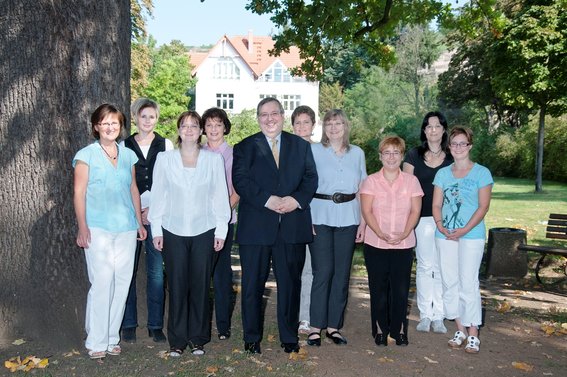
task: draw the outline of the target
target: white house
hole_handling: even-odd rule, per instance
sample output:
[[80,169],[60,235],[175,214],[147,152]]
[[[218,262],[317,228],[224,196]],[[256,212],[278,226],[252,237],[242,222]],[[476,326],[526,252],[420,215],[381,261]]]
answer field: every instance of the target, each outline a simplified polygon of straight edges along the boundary
[[206,52],[190,52],[190,63],[195,66],[192,72],[193,77],[197,77],[197,84],[195,90],[195,110],[200,113],[211,107],[220,107],[231,113],[239,113],[245,109],[255,109],[261,99],[267,97],[276,97],[281,101],[288,117],[298,105],[309,105],[318,115],[319,91],[319,82],[311,82],[302,77],[290,76],[289,69],[301,65],[298,48],[292,47],[289,53],[284,53],[278,57],[270,56],[268,52],[275,44],[270,36],[254,36],[250,30],[247,36],[237,36],[231,37],[224,35],[215,45],[212,49]]

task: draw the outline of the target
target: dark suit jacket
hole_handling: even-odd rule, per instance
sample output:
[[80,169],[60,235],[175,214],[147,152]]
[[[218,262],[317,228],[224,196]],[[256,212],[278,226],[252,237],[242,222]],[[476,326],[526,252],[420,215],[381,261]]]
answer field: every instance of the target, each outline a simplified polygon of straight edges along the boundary
[[[301,138],[286,132],[282,132],[279,159],[279,170],[276,165],[270,147],[264,134],[260,132],[243,140],[234,147],[233,154],[233,184],[236,191],[240,196],[236,237],[236,242],[240,244],[267,245],[275,244],[279,227],[284,235],[286,243],[307,243],[312,241],[312,224],[309,204],[318,186],[318,178],[310,144]],[[283,196],[291,196],[297,200],[301,207],[289,213],[281,215],[265,207],[266,203],[271,195]]]

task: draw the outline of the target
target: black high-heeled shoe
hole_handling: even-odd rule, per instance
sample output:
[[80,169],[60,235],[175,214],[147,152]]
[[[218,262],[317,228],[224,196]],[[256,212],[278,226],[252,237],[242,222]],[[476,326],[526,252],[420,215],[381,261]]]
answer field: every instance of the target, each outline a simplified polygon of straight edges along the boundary
[[[320,346],[321,344],[321,330],[317,331],[319,332],[311,332],[308,336],[307,340],[307,344],[310,346]],[[316,338],[310,338],[313,336],[319,336]]]
[[380,334],[376,334],[376,336],[374,338],[375,344],[378,346],[387,346],[388,344],[388,335],[386,334],[382,334],[382,333]]

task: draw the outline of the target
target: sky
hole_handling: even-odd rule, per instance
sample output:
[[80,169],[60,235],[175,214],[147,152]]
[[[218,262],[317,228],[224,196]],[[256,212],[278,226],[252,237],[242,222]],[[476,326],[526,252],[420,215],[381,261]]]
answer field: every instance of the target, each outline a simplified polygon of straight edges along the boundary
[[167,44],[176,39],[188,46],[214,45],[225,33],[230,36],[241,35],[247,35],[249,30],[252,30],[254,35],[270,35],[275,28],[268,15],[258,15],[246,10],[245,5],[249,2],[245,0],[206,0],[202,2],[198,0],[153,0],[154,5],[153,18],[147,17],[147,30],[157,41],[158,45]]

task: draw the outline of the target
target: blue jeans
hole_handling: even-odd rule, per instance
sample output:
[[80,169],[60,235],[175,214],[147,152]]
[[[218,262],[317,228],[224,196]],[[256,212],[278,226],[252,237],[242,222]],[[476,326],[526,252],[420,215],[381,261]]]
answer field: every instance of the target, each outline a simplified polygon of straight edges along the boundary
[[164,289],[164,281],[163,258],[162,253],[156,250],[153,245],[153,238],[151,234],[151,227],[146,224],[147,236],[146,241],[138,241],[137,246],[134,266],[134,270],[126,305],[124,316],[121,329],[134,328],[138,326],[137,315],[137,306],[136,279],[139,260],[143,242],[145,247],[147,283],[147,308],[148,312],[147,329],[163,329],[164,305],[165,294]]

